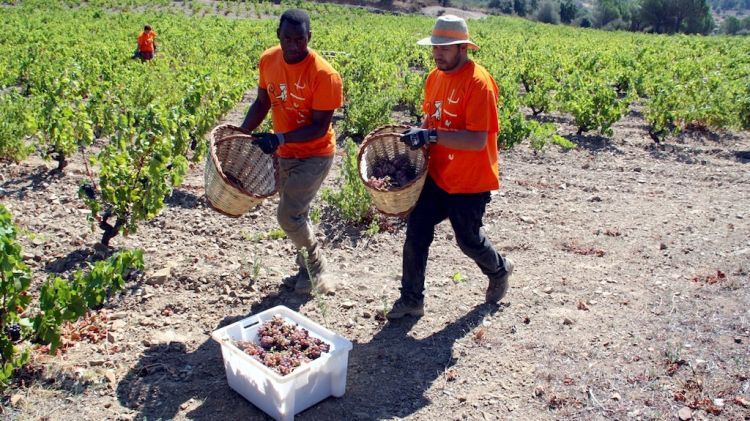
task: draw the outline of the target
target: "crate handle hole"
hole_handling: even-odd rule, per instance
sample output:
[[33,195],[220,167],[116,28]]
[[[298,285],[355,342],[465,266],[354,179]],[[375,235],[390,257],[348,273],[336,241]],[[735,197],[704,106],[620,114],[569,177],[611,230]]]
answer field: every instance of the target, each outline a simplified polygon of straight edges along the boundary
[[249,324],[249,325],[244,326],[244,329],[247,329],[252,327],[260,323],[260,321],[256,321],[258,320],[254,321],[254,322]]

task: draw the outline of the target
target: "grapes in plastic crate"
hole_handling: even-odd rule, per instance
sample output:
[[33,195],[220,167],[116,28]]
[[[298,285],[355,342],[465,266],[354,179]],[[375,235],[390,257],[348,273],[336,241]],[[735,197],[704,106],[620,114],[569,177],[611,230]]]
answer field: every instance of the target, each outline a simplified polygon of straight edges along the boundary
[[[294,311],[284,306],[277,306],[214,331],[211,335],[213,339],[220,343],[229,386],[257,407],[277,420],[293,420],[294,415],[314,405],[330,396],[341,397],[345,393],[348,355],[353,346],[350,341]],[[286,375],[281,375],[235,346],[235,341],[249,341],[259,343],[257,332],[263,322],[269,321],[275,316],[279,316],[288,322],[308,330],[310,336],[323,340],[330,345],[330,349],[315,360],[304,363]]]

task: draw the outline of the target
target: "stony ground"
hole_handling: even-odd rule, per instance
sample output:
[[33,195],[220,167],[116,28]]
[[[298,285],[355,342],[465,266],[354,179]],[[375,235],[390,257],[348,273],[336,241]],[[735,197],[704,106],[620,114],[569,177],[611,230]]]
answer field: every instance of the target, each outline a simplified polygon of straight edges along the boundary
[[[288,240],[275,238],[275,198],[239,219],[230,219],[207,208],[203,195],[202,166],[193,167],[185,184],[174,192],[163,212],[129,237],[115,237],[114,248],[144,248],[148,271],[76,328],[95,327],[106,334],[97,341],[77,340],[60,356],[35,355],[34,370],[25,373],[2,401],[2,418],[16,420],[123,420],[127,419],[262,420],[267,416],[227,386],[219,345],[208,337],[213,330],[279,304],[294,309],[351,340],[346,393],[342,398],[330,398],[297,415],[300,420],[361,419],[595,420],[750,419],[750,341],[748,275],[750,256],[750,134],[691,132],[660,146],[650,141],[640,115],[632,114],[616,125],[613,139],[569,135],[576,131],[565,117],[555,117],[560,130],[580,145],[570,152],[553,147],[537,153],[523,145],[501,154],[502,187],[486,210],[485,229],[497,248],[516,261],[511,290],[499,308],[482,304],[486,282],[478,268],[459,251],[448,223],[439,225],[428,265],[426,316],[387,324],[379,316],[397,297],[403,229],[368,237],[361,228],[345,226],[323,201],[315,201],[323,216],[316,228],[330,262],[343,287],[331,297],[299,296],[281,286],[281,279],[294,271],[292,248]],[[49,274],[63,274],[98,257],[94,247],[102,233],[89,230],[76,190],[85,173],[80,156],[76,157],[63,178],[48,174],[53,165],[33,159],[19,165],[1,164],[0,197],[21,229],[25,257],[39,282]],[[340,155],[325,185],[336,187],[341,166]],[[227,116],[227,121],[239,123],[242,109]]]

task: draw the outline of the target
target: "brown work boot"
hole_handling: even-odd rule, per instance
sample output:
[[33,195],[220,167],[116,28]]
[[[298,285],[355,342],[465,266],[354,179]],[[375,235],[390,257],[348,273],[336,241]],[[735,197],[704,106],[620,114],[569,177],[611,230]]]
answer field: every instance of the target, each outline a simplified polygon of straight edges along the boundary
[[307,269],[301,268],[296,274],[282,279],[282,283],[287,287],[294,290],[296,293],[305,294],[310,293],[312,286]]
[[420,317],[424,315],[424,307],[423,303],[415,303],[407,300],[403,298],[399,298],[393,305],[390,311],[386,315],[387,319],[392,320],[400,319],[408,315],[416,317]]
[[334,292],[338,283],[335,277],[327,271],[327,265],[325,260],[321,255],[315,265],[310,265],[310,278],[312,282],[311,288],[317,293],[324,294],[330,294]]
[[505,257],[505,272],[500,276],[496,278],[490,278],[488,287],[486,291],[486,303],[499,303],[501,299],[505,296],[509,286],[509,279],[513,271],[514,267],[513,261],[509,258]]
[[312,293],[329,294],[333,293],[338,283],[335,278],[327,270],[327,266],[325,258],[320,252],[317,245],[308,250],[307,260],[301,252],[297,254],[297,261],[300,266],[300,271],[299,276],[295,284],[295,292],[306,294]]

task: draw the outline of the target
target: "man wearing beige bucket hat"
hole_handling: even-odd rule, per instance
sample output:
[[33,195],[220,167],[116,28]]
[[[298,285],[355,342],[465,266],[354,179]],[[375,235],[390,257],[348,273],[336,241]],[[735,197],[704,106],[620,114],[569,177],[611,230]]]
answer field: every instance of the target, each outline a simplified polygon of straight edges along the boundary
[[436,65],[426,78],[423,108],[425,118],[422,127],[412,127],[401,134],[401,140],[413,149],[424,147],[429,148],[428,177],[415,207],[408,217],[406,237],[403,250],[403,268],[400,297],[386,316],[390,319],[396,319],[409,315],[418,317],[424,314],[424,284],[429,249],[434,237],[435,226],[447,218],[451,223],[459,248],[476,263],[489,280],[485,295],[485,302],[498,303],[506,293],[513,268],[512,261],[498,253],[485,235],[482,221],[491,191],[499,188],[498,152],[496,139],[499,128],[497,111],[498,87],[488,71],[468,57],[468,50],[480,48],[470,39],[468,27],[463,19],[452,15],[445,15],[438,18],[429,37],[419,40],[416,44],[432,46],[432,55]]
[[276,31],[280,44],[265,51],[260,57],[258,96],[250,108],[240,128],[247,132],[253,132],[271,110],[274,133],[253,133],[255,139],[252,143],[266,153],[278,155],[280,178],[277,218],[280,226],[297,249],[298,274],[283,279],[284,284],[303,294],[315,290],[321,293],[330,293],[335,287],[335,279],[327,273],[325,261],[321,248],[313,233],[309,217],[310,205],[331,168],[336,144],[331,122],[334,111],[343,105],[342,81],[340,75],[325,59],[307,46],[312,37],[309,14],[302,9],[289,9],[282,14]]

